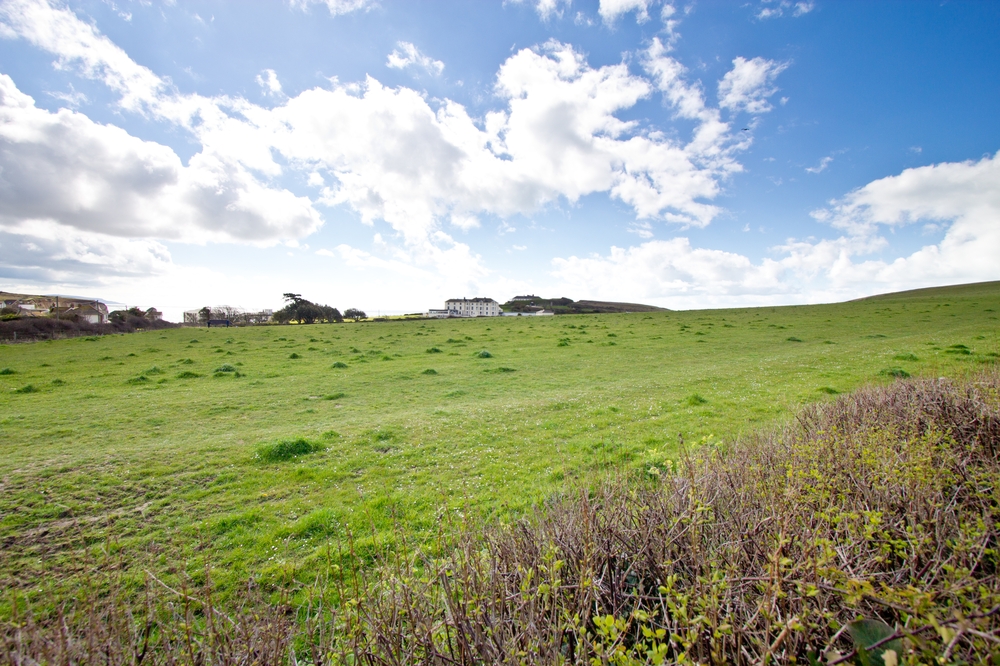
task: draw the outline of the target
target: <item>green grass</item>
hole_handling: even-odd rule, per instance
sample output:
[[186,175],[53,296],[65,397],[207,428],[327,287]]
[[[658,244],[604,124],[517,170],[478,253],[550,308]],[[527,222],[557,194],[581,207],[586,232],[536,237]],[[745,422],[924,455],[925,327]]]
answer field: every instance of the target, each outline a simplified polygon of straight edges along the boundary
[[[0,587],[27,588],[51,573],[66,572],[69,555],[82,544],[112,539],[118,548],[157,548],[166,564],[189,558],[208,533],[222,560],[221,581],[287,577],[290,565],[305,579],[330,542],[352,530],[360,553],[393,538],[395,524],[419,540],[439,528],[441,510],[471,510],[490,517],[514,515],[563,487],[615,469],[645,470],[679,455],[678,440],[726,442],[749,430],[780,424],[805,403],[827,400],[867,383],[895,381],[900,374],[935,377],[960,374],[998,361],[1000,284],[993,283],[830,305],[701,311],[424,321],[164,331],[0,346],[0,544]],[[260,454],[277,443],[301,441],[317,448],[277,460]]]

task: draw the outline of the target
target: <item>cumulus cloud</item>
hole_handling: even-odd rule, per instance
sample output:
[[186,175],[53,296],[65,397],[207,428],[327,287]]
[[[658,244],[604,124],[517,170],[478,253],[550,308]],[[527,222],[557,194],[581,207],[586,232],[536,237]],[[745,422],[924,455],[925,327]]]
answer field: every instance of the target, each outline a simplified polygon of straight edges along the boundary
[[272,69],[266,69],[256,76],[256,81],[266,95],[273,96],[279,96],[283,94],[282,88],[275,71]]
[[573,0],[514,0],[518,5],[528,1],[533,5],[540,18],[546,21],[554,17],[562,17],[564,9],[569,9]]
[[267,189],[248,176],[205,154],[195,155],[186,168],[171,148],[134,137],[118,127],[96,123],[79,113],[64,108],[54,113],[36,107],[32,98],[19,91],[9,76],[0,74],[0,224],[7,226],[30,220],[50,220],[85,231],[119,236],[165,238],[199,242],[207,240],[243,240],[262,242],[305,235],[317,229],[321,220],[309,201],[284,190]]
[[[815,218],[847,233],[839,237],[815,241],[791,240],[773,249],[775,256],[756,263],[740,254],[692,246],[688,238],[650,241],[630,248],[613,247],[607,256],[557,258],[553,263],[554,275],[565,283],[596,297],[612,298],[621,292],[673,307],[697,307],[797,301],[836,300],[881,292],[944,284],[1000,279],[1000,267],[995,260],[1000,250],[1000,153],[976,162],[947,163],[905,170],[896,176],[876,180],[813,214]],[[939,223],[945,230],[943,238],[908,255],[887,259],[881,257],[890,247],[880,231],[887,227],[898,227],[927,222]]]
[[6,279],[27,283],[70,284],[98,286],[120,278],[137,278],[164,274],[174,266],[166,246],[154,240],[117,238],[79,230],[46,220],[31,223],[0,226],[0,270]]
[[313,4],[321,4],[326,5],[331,15],[334,16],[342,15],[361,10],[369,10],[377,5],[377,0],[290,0],[290,6],[297,9],[306,10]]
[[[181,94],[170,81],[133,62],[121,49],[65,8],[42,0],[11,0],[0,11],[7,30],[57,55],[57,64],[103,82],[119,94],[121,107],[185,129],[202,147],[185,166],[168,147],[139,139],[65,109],[55,114],[38,109],[5,78],[5,176],[9,193],[0,212],[6,220],[49,219],[83,230],[139,238],[279,242],[305,237],[323,223],[313,203],[352,208],[365,223],[388,222],[401,242],[397,259],[426,267],[438,261],[476,276],[485,270],[474,253],[442,231],[443,224],[469,230],[485,215],[508,217],[602,191],[634,208],[638,220],[662,220],[688,226],[707,226],[720,211],[712,202],[729,176],[742,168],[734,157],[751,139],[733,134],[682,65],[667,54],[671,45],[656,38],[640,60],[645,76],[632,74],[625,63],[594,68],[573,47],[555,41],[511,54],[496,74],[495,93],[502,106],[478,119],[453,100],[429,100],[413,88],[388,88],[375,79],[311,89],[289,98],[272,70],[263,70],[257,81],[279,103],[268,109],[240,97]],[[784,64],[739,58],[724,82],[727,105],[759,111],[773,91],[772,82]],[[617,115],[658,92],[677,117],[696,120],[691,139],[680,139]],[[421,66],[437,72],[444,66],[403,41],[389,57],[389,66]],[[287,172],[300,173],[317,192],[315,202],[274,185]],[[602,3],[607,18],[629,10],[644,14],[649,3]]]
[[386,65],[391,68],[398,69],[404,69],[412,66],[416,66],[435,76],[439,76],[445,67],[442,61],[433,59],[419,51],[416,46],[409,42],[399,41],[396,48],[389,54]]
[[[336,183],[323,190],[323,201],[331,205],[348,204],[368,223],[384,219],[411,243],[428,238],[444,218],[463,229],[477,224],[471,221],[480,213],[504,216],[531,212],[562,197],[572,202],[594,192],[607,192],[634,207],[640,218],[659,218],[704,227],[718,211],[704,200],[718,195],[720,180],[739,168],[725,144],[725,126],[700,131],[689,144],[680,144],[659,135],[642,133],[634,123],[622,121],[615,114],[654,92],[647,79],[630,74],[625,64],[593,68],[570,46],[553,42],[539,49],[524,49],[511,56],[498,71],[496,92],[507,108],[487,114],[480,126],[461,105],[446,100],[436,109],[419,93],[407,88],[388,88],[370,77],[360,89],[349,85],[306,91],[270,112],[275,130],[269,144],[293,162],[330,174]],[[705,115],[708,124],[717,123],[717,112]]]
[[620,16],[635,11],[637,23],[643,23],[649,19],[648,8],[653,4],[652,0],[600,0],[598,13],[607,25],[613,24]]
[[750,60],[740,57],[733,59],[733,69],[728,72],[718,84],[718,94],[720,107],[735,111],[742,110],[752,114],[765,113],[773,108],[766,99],[778,91],[773,84],[777,76],[787,68],[788,64],[757,57]]

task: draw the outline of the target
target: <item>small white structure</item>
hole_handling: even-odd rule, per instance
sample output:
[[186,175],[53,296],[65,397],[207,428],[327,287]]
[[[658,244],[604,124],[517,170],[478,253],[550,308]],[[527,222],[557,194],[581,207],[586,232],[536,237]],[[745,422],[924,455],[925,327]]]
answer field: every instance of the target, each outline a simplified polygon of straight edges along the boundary
[[542,309],[537,310],[532,310],[524,312],[502,312],[503,316],[515,317],[528,316],[550,316],[555,315],[555,312]]

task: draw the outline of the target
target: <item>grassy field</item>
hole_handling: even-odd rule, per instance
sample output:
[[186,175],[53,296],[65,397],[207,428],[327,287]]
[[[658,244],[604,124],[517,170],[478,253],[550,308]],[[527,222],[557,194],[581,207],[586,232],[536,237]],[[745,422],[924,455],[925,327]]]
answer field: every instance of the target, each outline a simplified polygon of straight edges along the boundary
[[778,425],[799,407],[872,382],[893,382],[897,376],[960,375],[1000,357],[1000,282],[922,291],[833,305],[701,311],[213,329],[181,329],[0,347],[0,587],[25,590],[64,585],[78,572],[81,546],[103,542],[153,553],[165,569],[203,546],[212,545],[221,580],[281,580],[293,565],[302,577],[350,527],[361,551],[400,532],[424,539],[439,527],[443,510],[506,516],[605,470],[661,470],[680,454],[679,442],[729,441],[749,429]]

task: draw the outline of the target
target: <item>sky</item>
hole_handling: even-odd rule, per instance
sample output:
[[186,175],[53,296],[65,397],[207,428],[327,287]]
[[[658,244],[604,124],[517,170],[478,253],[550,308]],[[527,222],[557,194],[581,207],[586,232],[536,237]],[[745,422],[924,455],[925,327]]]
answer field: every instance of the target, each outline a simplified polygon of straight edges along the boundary
[[1000,3],[820,0],[679,1],[645,0],[239,0],[80,0],[0,0],[0,290],[83,295],[143,308],[154,306],[176,321],[184,310],[223,304],[251,309],[281,307],[285,291],[340,308],[358,307],[371,314],[423,312],[448,298],[484,296],[503,302],[518,294],[645,303],[679,309],[831,302],[897,290],[1000,279]]

